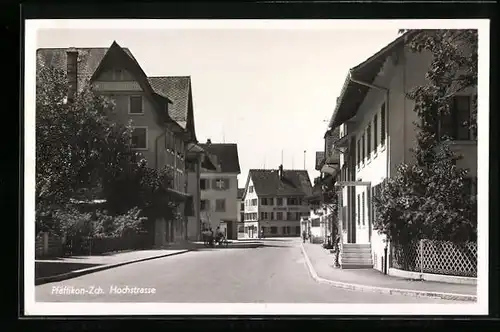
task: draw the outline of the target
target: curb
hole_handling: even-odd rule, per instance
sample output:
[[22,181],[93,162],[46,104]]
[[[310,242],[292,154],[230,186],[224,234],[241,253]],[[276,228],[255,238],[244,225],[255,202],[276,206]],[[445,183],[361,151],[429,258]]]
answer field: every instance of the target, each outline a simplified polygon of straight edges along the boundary
[[84,275],[93,273],[109,269],[134,263],[146,261],[164,257],[173,256],[185,253],[192,250],[188,249],[184,249],[174,253],[170,253],[156,256],[127,261],[119,263],[103,265],[69,272],[57,275],[35,279],[35,286],[38,285],[65,280],[77,277]]
[[318,276],[311,263],[302,243],[301,244],[301,250],[303,254],[310,274],[315,281],[319,283],[331,285],[340,288],[357,291],[371,292],[375,292],[383,294],[396,295],[401,295],[417,297],[439,298],[447,300],[470,301],[477,301],[477,296],[472,295],[426,291],[422,291],[406,289],[401,289],[381,287],[346,283],[326,279]]

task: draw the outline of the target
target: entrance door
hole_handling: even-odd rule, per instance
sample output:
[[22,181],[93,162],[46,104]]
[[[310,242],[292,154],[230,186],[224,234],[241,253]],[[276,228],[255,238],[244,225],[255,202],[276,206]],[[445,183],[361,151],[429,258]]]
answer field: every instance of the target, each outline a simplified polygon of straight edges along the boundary
[[226,224],[227,226],[226,231],[227,229],[226,237],[229,239],[233,239],[233,222],[231,221],[227,221]]
[[364,188],[361,190],[358,189],[357,194],[357,202],[356,200],[357,205],[356,232],[355,243],[366,244],[370,243],[369,228],[370,223],[369,220],[370,216],[368,207],[366,194],[366,190]]

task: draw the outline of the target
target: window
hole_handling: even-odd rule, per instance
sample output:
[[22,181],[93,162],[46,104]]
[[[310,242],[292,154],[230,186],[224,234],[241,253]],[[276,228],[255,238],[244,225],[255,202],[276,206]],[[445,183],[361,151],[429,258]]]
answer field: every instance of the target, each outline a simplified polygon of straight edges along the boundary
[[244,233],[244,226],[239,226],[238,229],[238,233]]
[[377,150],[378,144],[378,134],[377,130],[378,124],[378,119],[377,114],[374,115],[373,124],[373,149],[376,153]]
[[129,114],[143,114],[143,101],[142,96],[130,96],[129,99]]
[[362,208],[362,225],[365,225],[365,195],[364,191],[361,195],[362,199],[361,210]]
[[362,147],[361,152],[361,162],[364,163],[365,157],[365,134],[363,133],[361,140]]
[[216,212],[225,212],[225,199],[217,199],[216,202]]
[[274,205],[274,201],[273,198],[268,198],[267,201],[268,204],[266,204],[270,206]]
[[184,207],[186,209],[184,210],[185,216],[194,216],[194,211],[193,198],[192,196],[187,199],[187,200]]
[[277,234],[277,227],[273,226],[271,228],[271,234]]
[[206,179],[200,179],[200,188],[201,190],[205,190],[209,189],[209,181]]
[[253,206],[257,206],[258,204],[258,199],[252,199],[251,202],[252,207]]
[[147,134],[147,128],[145,127],[134,127],[133,130],[131,138],[131,144],[133,149],[137,149],[146,150],[148,149]]
[[298,205],[298,199],[296,198],[288,198],[287,201],[287,205]]
[[385,144],[386,134],[386,107],[384,102],[381,107],[381,114],[380,118],[381,132],[380,131],[381,139],[381,145],[383,145]]
[[282,206],[283,204],[283,198],[276,198],[276,205],[278,206]]
[[276,212],[276,219],[279,220],[283,220],[283,212]]
[[274,212],[270,212],[270,220],[274,220]]
[[286,215],[286,220],[293,220],[293,217],[291,212],[287,212]]
[[241,221],[245,220],[244,213],[240,213],[240,219]]
[[212,188],[216,189],[217,190],[225,190],[229,189],[229,179],[221,178],[216,178],[218,179],[213,179]]
[[240,203],[240,210],[244,210],[244,203]]
[[286,235],[287,234],[287,230],[286,226],[283,226],[282,229],[282,234]]
[[300,234],[300,226],[296,226],[295,229],[295,234]]
[[293,220],[300,220],[301,214],[301,212],[296,212],[295,215],[295,219]]
[[261,220],[267,220],[268,218],[268,212],[261,212]]
[[470,140],[472,136],[471,131],[469,127],[471,119],[472,98],[469,96],[462,95],[464,96],[454,96],[452,99],[452,103],[448,114],[441,116],[439,130],[439,137],[447,136],[452,139],[457,140]]
[[367,143],[367,158],[370,159],[371,155],[371,150],[372,152],[371,145],[372,141],[371,140],[371,124],[368,124],[368,126],[366,130],[367,140],[366,145]]
[[267,198],[262,198],[261,201],[261,205],[266,206],[267,204]]
[[254,188],[255,187],[251,186],[249,188],[249,193],[253,193],[254,192]]
[[360,209],[361,211],[360,206],[360,194],[358,194],[357,197],[357,223],[359,226],[360,222],[360,213],[361,215]]
[[210,201],[208,200],[201,200],[200,203],[200,210],[203,211],[210,211]]
[[311,220],[311,227],[319,227],[320,225],[320,218],[315,218]]

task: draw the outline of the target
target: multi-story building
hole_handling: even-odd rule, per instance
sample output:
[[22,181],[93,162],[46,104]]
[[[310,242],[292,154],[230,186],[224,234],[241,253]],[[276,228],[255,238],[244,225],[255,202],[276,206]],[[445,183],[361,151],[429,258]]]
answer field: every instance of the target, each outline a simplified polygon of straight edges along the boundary
[[[100,94],[110,97],[116,105],[109,117],[116,122],[126,124],[131,120],[133,126],[132,149],[141,153],[147,161],[148,168],[169,168],[173,175],[173,183],[168,189],[172,195],[168,195],[179,202],[178,211],[181,216],[180,220],[170,220],[161,218],[152,222],[152,244],[159,246],[187,238],[187,224],[186,211],[193,211],[191,195],[187,193],[187,182],[186,169],[190,163],[188,159],[188,151],[196,146],[190,80],[183,77],[148,77],[132,54],[129,49],[121,47],[114,41],[109,48],[45,48],[37,50],[37,71],[46,65],[66,73],[68,84],[68,100],[70,101],[77,97],[78,92],[88,88]],[[189,88],[188,92],[184,93],[186,83]]]
[[200,144],[201,148],[208,153],[216,166],[215,170],[202,169],[200,179],[201,198],[200,205],[202,230],[210,227],[214,230],[218,227],[224,232],[228,239],[237,239],[237,222],[239,213],[237,209],[238,181],[237,177],[240,173],[240,167],[238,153],[237,144],[226,144],[212,143],[209,138],[205,144]]
[[250,238],[257,238],[262,230],[265,237],[300,236],[300,221],[301,217],[309,214],[309,208],[306,201],[306,197],[311,195],[312,188],[308,173],[306,170],[284,170],[281,164],[277,170],[261,169],[251,169],[247,178],[243,200],[244,200],[244,229],[245,237]]
[[[339,181],[361,181],[363,185],[346,186],[342,189],[340,197],[343,248],[351,247],[369,253],[355,264],[382,270],[388,259],[384,255],[385,237],[374,230],[372,225],[373,211],[371,200],[381,182],[395,174],[397,166],[401,163],[411,163],[415,160],[410,150],[415,146],[417,130],[413,123],[419,119],[413,110],[414,102],[407,97],[407,93],[417,86],[425,85],[425,77],[432,59],[429,53],[412,53],[407,46],[408,33],[398,38],[361,64],[351,69],[346,79],[329,124],[328,134],[338,129],[339,135],[331,147],[341,152]],[[471,130],[462,125],[464,121],[470,119],[473,97],[476,93],[475,87],[462,92],[454,97],[452,113],[458,116],[441,119],[437,125],[438,134],[447,133],[454,138],[453,148],[465,157],[456,165],[469,169],[470,182],[474,184],[477,168],[477,142]]]
[[244,222],[244,201],[242,200],[244,192],[244,188],[238,188],[237,199],[236,205],[237,207],[237,219],[238,235],[237,233],[238,238],[240,238],[244,237],[244,225],[243,220]]

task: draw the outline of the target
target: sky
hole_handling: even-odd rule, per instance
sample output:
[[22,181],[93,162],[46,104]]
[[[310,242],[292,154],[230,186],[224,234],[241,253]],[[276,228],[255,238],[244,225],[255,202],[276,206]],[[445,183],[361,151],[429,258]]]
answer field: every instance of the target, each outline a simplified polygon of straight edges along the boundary
[[304,169],[304,159],[311,181],[320,174],[314,168],[316,151],[323,151],[323,137],[349,69],[361,63],[397,37],[398,30],[394,28],[380,29],[281,29],[277,28],[263,29],[200,29],[170,28],[166,29],[133,30],[107,29],[39,29],[37,35],[37,48],[52,47],[109,47],[113,41],[130,50],[148,76],[191,76],[192,83],[196,132],[198,140],[203,144],[209,137],[213,143],[237,143],[241,170],[239,177],[239,187],[244,187],[249,169],[260,168],[277,169],[283,157],[284,169]]

